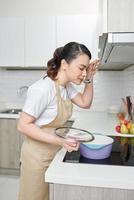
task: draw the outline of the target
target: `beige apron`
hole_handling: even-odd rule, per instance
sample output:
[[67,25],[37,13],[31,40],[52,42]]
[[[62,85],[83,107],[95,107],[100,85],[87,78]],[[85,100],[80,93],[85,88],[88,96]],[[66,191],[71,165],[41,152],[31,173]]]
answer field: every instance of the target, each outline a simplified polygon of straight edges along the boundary
[[[48,200],[49,198],[48,183],[45,183],[44,176],[45,178],[45,172],[56,153],[61,147],[55,145],[37,141],[27,137],[23,144],[21,152],[21,170],[20,185],[19,200]],[[55,82],[57,98],[57,115],[55,119],[51,122],[48,124],[41,127],[42,130],[51,134],[55,134],[54,133],[55,128],[64,125],[66,122],[70,117],[72,113],[72,104],[70,100],[69,99],[65,100],[61,98],[58,84]]]

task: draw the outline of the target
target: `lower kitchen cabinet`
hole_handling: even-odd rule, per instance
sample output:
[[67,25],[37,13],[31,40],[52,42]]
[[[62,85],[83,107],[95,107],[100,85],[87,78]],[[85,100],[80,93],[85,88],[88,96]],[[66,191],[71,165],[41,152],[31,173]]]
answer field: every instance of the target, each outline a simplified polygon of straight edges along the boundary
[[15,175],[19,174],[20,162],[20,152],[22,141],[23,140],[21,135],[22,134],[18,133],[16,126],[17,128],[17,120],[15,119],[0,119],[0,174],[8,174]]
[[117,189],[109,188],[92,187],[82,186],[66,185],[60,184],[50,184],[50,200],[88,200],[88,199],[93,200],[107,200],[105,199],[112,200],[116,200],[114,199],[121,200],[133,200],[134,198],[134,191],[132,190]]

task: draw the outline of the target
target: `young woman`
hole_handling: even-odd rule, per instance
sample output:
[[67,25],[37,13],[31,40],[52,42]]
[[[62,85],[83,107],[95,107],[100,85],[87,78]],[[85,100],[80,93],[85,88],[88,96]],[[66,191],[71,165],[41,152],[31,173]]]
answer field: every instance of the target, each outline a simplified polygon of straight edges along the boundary
[[[21,170],[20,185],[19,200],[48,200],[48,184],[44,181],[45,172],[57,151],[63,146],[69,152],[73,151],[77,151],[79,147],[79,143],[77,141],[73,142],[70,142],[55,135],[54,131],[56,127],[63,126],[67,121],[70,117],[72,113],[72,103],[73,103],[82,108],[90,108],[92,102],[93,96],[93,77],[96,71],[99,64],[99,60],[95,60],[91,62],[91,54],[87,47],[82,44],[74,42],[70,42],[63,47],[56,49],[54,53],[53,58],[48,62],[48,66],[47,75],[29,87],[25,104],[18,123],[18,130],[26,136],[26,138],[22,146],[21,157]],[[73,84],[79,85],[85,80],[85,87],[83,93],[78,93]]]

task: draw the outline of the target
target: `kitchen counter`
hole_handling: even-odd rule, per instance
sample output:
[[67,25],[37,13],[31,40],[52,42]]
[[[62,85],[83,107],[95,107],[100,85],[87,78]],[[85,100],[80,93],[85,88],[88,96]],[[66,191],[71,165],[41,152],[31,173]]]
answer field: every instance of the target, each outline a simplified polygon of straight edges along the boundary
[[[53,160],[50,165],[46,173],[45,178],[47,182],[56,184],[60,184],[80,186],[100,187],[109,188],[128,189],[133,190],[134,188],[134,167],[124,166],[103,165],[91,164],[68,163],[62,162],[65,155],[66,151],[67,150],[63,149],[58,152]],[[94,133],[100,133],[108,135],[115,135],[114,127],[117,122],[116,115],[104,113],[105,112],[81,112],[80,115],[75,113],[74,113],[73,117],[75,120],[73,127],[77,127],[85,129],[90,131]]]
[[74,163],[68,163],[62,162],[66,151],[65,149],[61,149],[57,154],[50,165],[46,173],[45,177],[46,181],[50,183],[61,184],[71,185],[82,186],[99,187],[110,188],[127,189],[134,190],[134,167],[122,166],[103,165]]
[[19,118],[19,114],[12,114],[0,113],[0,118],[4,119],[2,118],[9,119],[18,119]]
[[10,108],[4,107],[0,109],[0,118],[5,119],[18,119],[20,115],[22,109],[20,108],[14,108],[16,107]]

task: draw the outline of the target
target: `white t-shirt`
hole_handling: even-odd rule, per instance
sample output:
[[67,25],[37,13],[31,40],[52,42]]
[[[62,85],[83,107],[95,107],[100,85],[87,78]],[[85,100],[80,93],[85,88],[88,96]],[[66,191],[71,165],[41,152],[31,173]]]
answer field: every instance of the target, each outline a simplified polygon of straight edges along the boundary
[[[53,120],[56,117],[57,113],[57,100],[55,84],[53,80],[48,77],[47,77],[44,79],[42,78],[29,87],[27,94],[26,102],[25,103],[23,108],[23,112],[25,112],[30,115],[36,118],[35,124],[39,126],[47,124]],[[66,87],[66,88],[62,86],[59,87],[61,96],[64,99],[68,99],[66,98],[72,99],[78,92],[73,85],[74,84],[69,83]]]

